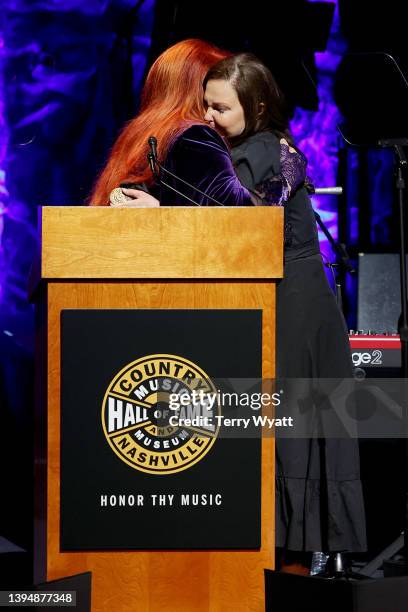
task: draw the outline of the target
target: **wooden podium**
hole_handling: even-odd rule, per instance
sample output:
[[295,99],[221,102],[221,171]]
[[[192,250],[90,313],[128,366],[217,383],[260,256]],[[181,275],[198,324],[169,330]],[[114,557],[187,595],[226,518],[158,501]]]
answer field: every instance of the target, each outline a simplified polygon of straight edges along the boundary
[[262,378],[274,378],[275,316],[275,283],[283,274],[283,210],[275,207],[236,208],[232,207],[132,209],[119,209],[104,207],[43,207],[41,213],[41,262],[37,300],[39,349],[38,364],[40,384],[37,395],[35,557],[35,581],[51,580],[88,571],[92,572],[92,610],[111,612],[179,612],[232,610],[246,612],[264,610],[264,568],[274,568],[274,444],[272,438],[262,439],[261,550],[181,550],[60,551],[60,444],[61,310],[69,309],[262,309]]

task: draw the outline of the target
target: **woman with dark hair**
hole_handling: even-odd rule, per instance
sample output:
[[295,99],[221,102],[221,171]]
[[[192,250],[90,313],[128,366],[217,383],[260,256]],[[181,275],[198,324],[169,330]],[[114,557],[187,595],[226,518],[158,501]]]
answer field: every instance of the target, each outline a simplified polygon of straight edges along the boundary
[[[210,95],[212,87],[222,87],[228,84],[233,88],[244,111],[245,123],[241,132],[229,137],[230,146],[234,146],[245,141],[252,135],[265,131],[273,132],[277,136],[284,139],[293,145],[293,139],[288,126],[288,120],[284,112],[283,96],[270,70],[251,53],[241,53],[226,57],[210,68],[205,77],[203,84],[206,96]],[[220,126],[223,121],[219,120]]]
[[[334,439],[277,439],[276,443],[276,545],[286,552],[360,552],[366,550],[364,505],[359,470],[358,440]],[[321,258],[314,214],[305,182],[293,191],[285,203],[284,279],[277,286],[277,377],[282,378],[352,378],[352,365],[346,326],[327,281]],[[291,153],[278,142],[283,138],[293,146],[293,140],[282,110],[282,95],[268,68],[251,54],[239,54],[224,59],[209,70],[204,81],[204,98],[207,109],[205,119],[228,139],[232,147],[231,153],[237,175],[250,191],[261,183],[280,174]],[[291,163],[284,173],[290,185]],[[303,559],[298,554],[286,555],[286,559]]]
[[[256,203],[285,204],[285,221],[284,278],[277,286],[277,376],[281,378],[352,378],[352,367],[346,327],[326,278],[321,258],[314,214],[307,191],[304,156],[295,148],[283,110],[283,97],[268,68],[253,55],[245,53],[227,57],[210,68],[204,80],[205,119],[210,128],[196,124],[183,131],[172,143],[162,161],[173,173],[226,204],[249,204],[248,198],[237,199],[235,191],[230,189],[230,175],[224,171],[230,161],[228,152],[215,130],[230,143],[235,172]],[[284,562],[297,560],[306,565],[307,553],[322,551],[331,552],[360,552],[366,550],[364,506],[359,471],[358,445],[356,440],[314,438],[277,440],[276,485],[276,545],[285,551]],[[207,204],[205,197],[166,176],[167,181],[200,204]],[[186,203],[170,190],[163,188],[160,195],[160,204]],[[128,193],[143,202],[148,197],[132,190]]]

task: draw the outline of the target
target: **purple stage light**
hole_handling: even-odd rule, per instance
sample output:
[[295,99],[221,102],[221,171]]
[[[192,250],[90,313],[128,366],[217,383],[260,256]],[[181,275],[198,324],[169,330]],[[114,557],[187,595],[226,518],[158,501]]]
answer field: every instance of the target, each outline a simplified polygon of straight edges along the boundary
[[136,1],[132,0],[60,0],[3,0],[0,18],[0,62],[0,259],[0,305],[3,317],[22,320],[32,315],[32,308],[27,299],[27,278],[36,248],[37,207],[43,205],[67,205],[84,204],[94,181],[120,128],[134,114],[150,48],[154,16],[155,0]]
[[5,270],[3,249],[2,242],[2,237],[4,225],[4,216],[8,194],[6,184],[5,159],[7,150],[8,133],[5,115],[4,90],[3,72],[4,56],[4,39],[3,32],[0,30],[0,302],[1,304],[4,282]]
[[[334,100],[333,89],[335,72],[345,50],[346,46],[341,34],[337,0],[335,0],[336,6],[326,51],[314,54],[317,71],[318,110],[314,112],[297,107],[291,123],[291,129],[297,143],[308,159],[308,167],[307,171],[315,187],[335,186],[337,182],[337,177],[339,138],[336,125],[341,121],[341,116]],[[337,196],[312,196],[313,205],[328,228],[333,237],[337,238],[338,229],[337,224]],[[326,258],[333,259],[333,255],[326,238],[323,234],[319,233],[322,251]],[[320,0],[308,0],[311,2]]]

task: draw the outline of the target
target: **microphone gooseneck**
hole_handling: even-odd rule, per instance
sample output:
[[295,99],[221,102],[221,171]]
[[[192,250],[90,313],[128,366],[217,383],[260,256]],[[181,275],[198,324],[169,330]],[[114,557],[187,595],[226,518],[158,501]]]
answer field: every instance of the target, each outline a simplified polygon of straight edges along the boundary
[[160,178],[158,173],[156,169],[155,160],[155,159],[152,153],[148,153],[147,158],[149,163],[150,169],[154,177],[157,181],[160,181]]
[[[186,195],[176,189],[167,183],[164,182],[159,172],[165,173],[191,189],[204,196],[219,206],[224,206],[224,204],[220,202],[213,197],[168,170],[158,161],[157,154],[157,139],[153,136],[148,137],[148,143],[150,150],[147,156],[150,168],[155,178],[159,184],[171,190],[197,206],[203,206],[196,202]],[[156,170],[158,167],[160,172]]]

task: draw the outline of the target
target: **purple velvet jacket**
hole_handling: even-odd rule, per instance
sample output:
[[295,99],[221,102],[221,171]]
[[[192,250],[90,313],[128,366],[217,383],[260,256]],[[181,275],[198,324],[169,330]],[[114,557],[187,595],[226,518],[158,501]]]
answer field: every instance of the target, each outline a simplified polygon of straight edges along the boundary
[[[175,141],[171,147],[164,164],[167,169],[185,181],[214,198],[223,205],[232,206],[250,206],[256,203],[278,205],[282,204],[286,185],[282,176],[278,176],[264,182],[257,187],[264,196],[258,202],[240,182],[235,172],[230,153],[225,143],[219,134],[213,129],[207,126],[196,124],[186,129]],[[217,205],[212,201],[195,189],[186,185],[180,180],[175,179],[162,172],[162,179],[167,183],[200,205]],[[160,197],[161,204],[165,206],[178,205],[191,205],[191,201],[162,186]]]

